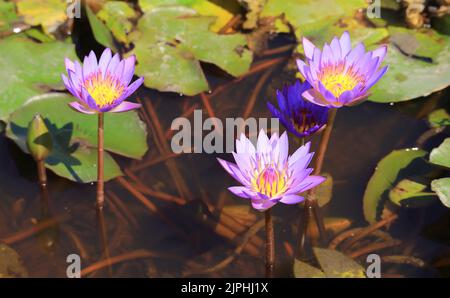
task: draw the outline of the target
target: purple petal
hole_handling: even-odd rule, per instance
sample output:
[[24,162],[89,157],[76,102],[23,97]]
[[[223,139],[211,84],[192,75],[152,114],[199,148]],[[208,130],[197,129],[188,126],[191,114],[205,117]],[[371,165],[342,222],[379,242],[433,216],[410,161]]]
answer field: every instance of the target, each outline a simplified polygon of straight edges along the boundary
[[341,47],[339,41],[337,37],[335,37],[332,41],[330,45],[331,48],[333,53],[335,63],[342,59],[342,52]]
[[296,204],[304,200],[304,197],[296,195],[284,195],[280,200],[281,203],[288,204]]
[[141,106],[141,104],[124,101],[117,105],[117,106],[110,110],[110,112],[116,113],[129,111],[135,109],[139,109]]
[[[295,193],[300,193],[308,190],[313,188],[322,183],[326,180],[326,178],[321,176],[309,176],[303,180],[301,184],[295,187]],[[294,190],[291,191],[294,192]]]
[[67,73],[70,70],[75,72],[75,70],[74,61],[73,63],[70,59],[66,58],[65,59],[65,64]]
[[342,57],[345,57],[351,50],[352,49],[351,44],[351,40],[348,31],[345,31],[342,35],[339,41],[340,43],[342,53]]
[[68,105],[77,111],[86,114],[94,114],[97,112],[88,109],[82,105],[78,102],[72,102]]
[[246,187],[242,186],[232,186],[234,187],[229,187],[228,190],[232,192],[234,194],[239,197],[249,199],[253,197],[251,193]]
[[247,179],[245,178],[238,167],[234,164],[226,161],[219,158],[217,158],[217,159],[224,169],[235,179],[240,183],[243,185],[247,185],[248,183]]
[[266,133],[263,129],[261,129],[258,136],[257,143],[257,152],[264,153],[264,152],[268,152],[272,149],[271,148],[269,145],[269,139]]
[[116,68],[117,66],[120,62],[120,58],[119,54],[115,54],[110,61],[107,67],[106,72],[107,73],[113,74],[115,72],[113,72]]
[[322,53],[320,66],[323,67],[327,65],[334,64],[335,62],[335,61],[332,49],[331,48],[326,42],[323,48],[323,52]]
[[353,65],[359,63],[362,57],[365,53],[365,48],[363,44],[361,43],[360,43],[356,45],[356,47],[351,50],[346,59],[346,60],[349,65]]
[[322,94],[318,91],[314,89],[310,89],[302,93],[302,96],[308,101],[312,103],[317,105],[327,107],[331,105],[324,99],[324,98]]
[[92,50],[89,55],[84,58],[83,65],[83,78],[85,79],[89,77],[90,77],[91,74],[96,71],[97,67],[97,62],[95,54]]
[[144,78],[142,77],[140,77],[130,85],[127,88],[125,92],[122,96],[123,99],[125,99],[129,97],[132,94],[143,84],[144,80]]
[[112,57],[112,54],[111,49],[107,48],[103,51],[103,52],[99,61],[99,68],[101,71],[103,77],[105,76],[107,68],[109,64]]
[[258,201],[252,200],[252,204],[253,208],[259,211],[264,211],[270,208],[276,204],[276,202],[270,200],[262,201]]
[[312,59],[313,57],[315,47],[313,43],[308,40],[307,38],[303,37],[302,42],[303,40],[303,46],[305,54],[305,55],[308,59]]
[[362,90],[365,92],[373,86],[387,71],[388,70],[388,66],[386,66],[381,69],[369,79],[369,80],[366,84],[365,88]]
[[124,72],[123,72],[121,80],[125,86],[128,86],[131,81],[131,80],[133,77],[135,69],[135,65],[136,59],[134,55],[133,55],[123,61],[125,61],[125,63]]

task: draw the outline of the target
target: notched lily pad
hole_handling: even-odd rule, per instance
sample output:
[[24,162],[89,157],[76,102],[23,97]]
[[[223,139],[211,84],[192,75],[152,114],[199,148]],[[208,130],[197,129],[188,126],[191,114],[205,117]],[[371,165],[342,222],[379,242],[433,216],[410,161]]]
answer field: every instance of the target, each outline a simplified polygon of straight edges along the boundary
[[37,26],[41,25],[46,33],[50,33],[54,32],[57,28],[59,26],[67,20],[67,0],[17,0],[17,10],[19,15],[23,16],[26,23],[33,26]]
[[390,190],[389,195],[390,201],[399,206],[406,207],[422,207],[428,205],[433,202],[436,197],[433,192],[429,192],[423,191],[427,188],[427,184],[422,183],[412,180],[408,179],[404,179],[398,182],[396,186]]
[[437,179],[432,181],[431,186],[432,190],[435,191],[441,201],[446,207],[450,208],[450,178],[440,178],[442,179]]
[[372,94],[368,99],[377,102],[397,102],[404,101],[428,95],[432,93],[443,89],[450,84],[450,37],[438,34],[436,31],[432,30],[417,31],[398,27],[389,27],[388,29],[391,35],[387,55],[384,62],[389,65],[389,69],[385,76],[372,89]]
[[28,273],[23,265],[17,252],[8,246],[4,244],[0,244],[0,278],[19,278],[28,277]]
[[74,45],[61,42],[36,43],[26,38],[13,36],[0,40],[0,120],[6,120],[9,114],[21,106],[29,98],[46,92],[51,89],[55,89],[59,90],[64,88],[61,78],[61,74],[65,71],[63,62],[65,57],[73,60],[77,59],[74,48]]
[[[28,153],[26,143],[27,128],[29,123],[35,114],[39,113],[45,120],[53,140],[53,149],[50,155],[46,160],[46,166],[59,175],[78,182],[90,182],[96,180],[97,167],[96,163],[97,159],[97,117],[83,114],[73,111],[67,104],[75,99],[67,94],[46,94],[46,95],[33,98],[26,104],[11,115],[7,129],[6,135],[16,142],[23,151]],[[109,113],[105,114],[105,150],[111,152],[133,158],[141,158],[147,149],[145,124],[141,122],[136,111],[117,114]],[[110,155],[105,152],[105,179],[108,180],[121,175],[121,171]]]
[[238,76],[248,71],[252,60],[252,53],[246,49],[246,38],[243,34],[221,35],[216,34],[208,30],[215,18],[199,16],[196,11],[182,6],[165,6],[152,9],[150,12],[144,14],[139,21],[137,28],[140,33],[138,38],[134,41],[135,49],[128,54],[135,54],[138,61],[136,73],[145,77],[145,86],[162,91],[170,91],[190,95],[194,95],[209,89],[207,82],[200,65],[200,61],[214,64],[234,76]]
[[327,277],[340,278],[365,278],[365,269],[352,259],[335,250],[318,248],[313,248],[314,253],[322,269]]
[[319,263],[321,270],[306,263],[296,260],[294,263],[294,275],[298,278],[313,278],[317,277],[336,278],[365,278],[365,269],[352,259],[337,251],[329,249],[324,249],[315,247],[313,250],[317,260]]
[[129,39],[128,35],[132,30],[133,25],[130,19],[136,18],[136,13],[132,7],[127,3],[119,1],[109,1],[104,4],[101,10],[97,13],[97,17],[103,21],[113,34],[117,41],[124,43],[127,45],[129,44]]
[[450,169],[450,138],[448,138],[444,140],[442,144],[432,150],[430,154],[430,162],[437,165],[448,168]]
[[407,167],[414,160],[426,155],[425,151],[417,149],[405,149],[403,150],[395,150],[382,159],[377,165],[376,169],[369,181],[366,188],[363,199],[363,207],[365,219],[371,223],[375,222],[379,213],[379,209],[383,194],[383,193],[392,188],[401,170]]
[[183,6],[194,9],[199,15],[206,16],[212,16],[216,18],[210,28],[212,32],[217,32],[229,22],[233,18],[233,14],[228,11],[220,6],[210,1],[206,0],[139,0],[139,4],[143,12],[147,13],[156,8],[163,6]]
[[428,119],[429,124],[430,122],[431,127],[438,127],[449,126],[450,124],[450,116],[445,109],[438,109],[429,114]]

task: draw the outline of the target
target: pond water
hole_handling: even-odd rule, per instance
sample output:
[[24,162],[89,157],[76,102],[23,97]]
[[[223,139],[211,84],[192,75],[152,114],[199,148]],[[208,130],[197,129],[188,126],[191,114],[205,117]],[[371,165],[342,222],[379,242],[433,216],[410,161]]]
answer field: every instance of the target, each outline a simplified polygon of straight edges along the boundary
[[[168,134],[172,120],[193,108],[203,108],[205,118],[207,114],[200,97],[187,97],[176,94],[140,90],[133,98],[152,103],[140,112],[142,120],[150,119],[148,142],[150,149],[142,161],[136,161],[115,157],[125,171],[125,177],[106,183],[107,201],[102,216],[95,212],[95,184],[75,184],[49,173],[48,200],[43,199],[39,190],[34,162],[1,133],[0,138],[0,237],[19,253],[31,277],[66,277],[66,257],[73,253],[81,255],[83,269],[109,256],[113,259],[118,256],[126,258],[110,268],[106,266],[84,272],[88,277],[166,277],[189,276],[232,277],[264,277],[264,234],[261,229],[255,238],[227,265],[215,271],[214,266],[230,257],[240,241],[239,236],[257,221],[263,219],[263,214],[250,210],[246,201],[233,196],[225,189],[234,183],[215,160],[218,156],[230,160],[232,156],[225,154],[185,154],[177,157],[162,151],[157,141],[159,133]],[[394,149],[417,147],[416,140],[429,128],[423,117],[425,110],[448,103],[449,90],[445,90],[427,98],[394,105],[365,102],[357,107],[339,109],[324,165],[324,172],[330,173],[334,180],[332,201],[322,210],[326,217],[344,217],[352,222],[351,227],[366,226],[362,210],[363,193],[378,161]],[[290,52],[257,58],[254,65],[282,57],[278,63],[235,82],[212,66],[205,65],[214,96],[208,94],[213,111],[220,118],[241,116],[261,79],[265,79],[250,116],[269,117],[265,102],[275,100],[275,90],[292,81],[295,75],[289,62]],[[449,251],[450,247],[418,236],[423,227],[448,214],[447,209],[436,203],[424,209],[414,209],[403,211],[401,219],[391,227],[392,235],[405,241],[401,248],[389,249],[387,254],[405,254],[417,256],[431,262]],[[292,249],[296,244],[295,230],[301,211],[299,207],[277,205],[274,211],[275,219],[277,276],[291,276]],[[435,276],[434,268],[420,269],[399,265],[389,269],[389,273],[411,276]],[[89,34],[77,34],[78,53],[82,56],[93,42]],[[271,42],[271,47],[279,47],[292,42],[292,37],[283,37]],[[104,238],[101,232],[100,218],[104,220]],[[316,135],[312,140],[315,149],[319,139]],[[158,121],[150,111],[154,107]],[[180,200],[179,188],[185,193]],[[49,222],[49,228],[38,229]],[[106,241],[108,253],[103,250]],[[291,148],[298,146],[292,142]]]

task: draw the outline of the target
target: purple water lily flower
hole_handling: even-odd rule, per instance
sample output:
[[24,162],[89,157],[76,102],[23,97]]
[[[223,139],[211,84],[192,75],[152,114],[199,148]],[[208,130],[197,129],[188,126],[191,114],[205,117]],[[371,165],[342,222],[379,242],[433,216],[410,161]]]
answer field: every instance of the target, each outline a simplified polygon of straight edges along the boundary
[[82,113],[89,114],[108,112],[123,112],[139,108],[140,104],[133,103],[124,101],[144,82],[142,77],[138,79],[130,85],[131,79],[133,78],[136,60],[134,56],[121,60],[118,53],[112,56],[111,50],[107,47],[102,54],[98,62],[93,50],[85,57],[82,65],[77,61],[74,62],[66,58],[65,63],[68,76],[62,75],[63,81],[66,87],[78,100],[70,103],[69,105],[76,110]]
[[236,140],[236,150],[233,154],[236,164],[219,159],[218,160],[225,170],[243,186],[235,186],[228,188],[231,192],[240,197],[250,199],[254,208],[260,211],[264,211],[270,208],[274,205],[279,202],[286,204],[295,204],[305,200],[299,194],[316,186],[325,181],[324,177],[310,175],[313,169],[308,166],[314,154],[309,152],[310,146],[309,142],[305,145],[301,147],[290,156],[288,156],[288,140],[287,133],[283,133],[280,138],[277,134],[273,134],[270,139],[262,129],[259,133],[256,148],[243,133],[239,140]]
[[282,91],[277,90],[277,97],[279,110],[268,101],[268,107],[272,115],[277,118],[288,131],[301,138],[311,135],[323,127],[327,123],[328,113],[328,108],[316,105],[307,101],[302,98],[302,93],[312,88],[308,82],[302,83],[298,80],[293,85],[285,86]]
[[388,66],[379,68],[386,54],[387,50],[387,46],[382,46],[373,51],[366,52],[364,45],[361,42],[352,49],[349,32],[344,32],[340,38],[334,37],[330,45],[325,44],[322,51],[316,47],[307,39],[303,37],[303,45],[307,63],[297,59],[298,67],[301,73],[313,88],[304,92],[303,95],[305,99],[318,105],[337,108],[346,105],[352,105],[360,102],[369,96],[369,89],[386,73]]

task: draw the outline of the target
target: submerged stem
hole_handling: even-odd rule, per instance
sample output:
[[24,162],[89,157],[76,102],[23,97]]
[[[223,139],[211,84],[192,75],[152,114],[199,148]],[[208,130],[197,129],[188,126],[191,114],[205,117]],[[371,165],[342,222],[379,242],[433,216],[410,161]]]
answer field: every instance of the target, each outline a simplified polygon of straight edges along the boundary
[[97,167],[98,165],[97,186],[97,207],[101,210],[104,204],[104,117],[103,113],[99,113],[98,116],[98,162]]
[[266,242],[266,277],[271,278],[274,276],[274,269],[275,249],[273,223],[273,222],[271,210],[270,208],[265,211],[265,220]]
[[[303,255],[305,250],[305,240],[309,221],[311,217],[310,210],[311,208],[315,219],[319,233],[321,242],[326,244],[327,240],[326,229],[324,224],[324,220],[315,196],[315,187],[309,191],[309,195],[306,199],[304,205],[305,210],[299,224],[298,233],[299,233],[298,240],[298,248],[297,257]],[[321,173],[324,159],[334,124],[337,111],[337,109],[330,109],[329,111],[328,120],[320,142],[314,169],[313,175],[318,175]]]

